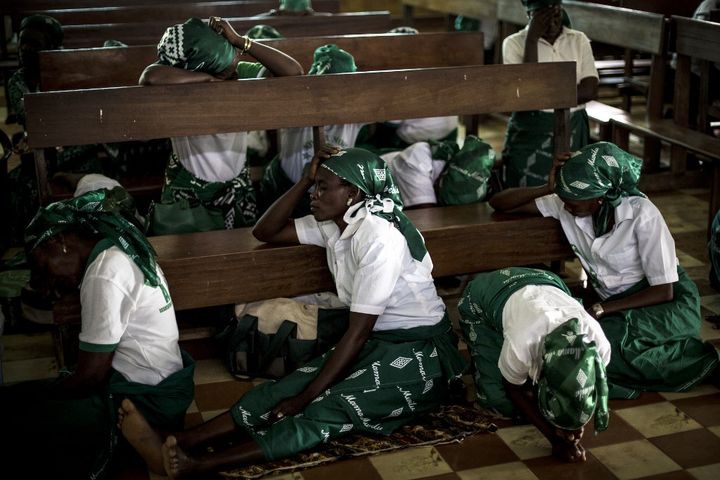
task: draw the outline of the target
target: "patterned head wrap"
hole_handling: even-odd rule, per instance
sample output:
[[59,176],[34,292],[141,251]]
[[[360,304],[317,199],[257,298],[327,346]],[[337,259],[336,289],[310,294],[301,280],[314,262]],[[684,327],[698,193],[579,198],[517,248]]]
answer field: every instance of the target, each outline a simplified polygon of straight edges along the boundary
[[609,419],[607,378],[604,365],[598,353],[594,342],[586,343],[584,339],[585,335],[580,333],[578,318],[572,318],[556,328],[546,336],[544,343],[543,365],[538,383],[538,406],[542,414],[551,424],[561,429],[576,430],[586,424],[595,412],[595,431],[600,432],[607,428]]
[[298,12],[306,11],[312,9],[311,0],[280,0],[279,10]]
[[245,36],[253,40],[272,39],[279,39],[283,38],[279,31],[273,27],[268,25],[259,24],[250,28],[245,34]]
[[20,30],[29,29],[41,32],[45,36],[46,44],[49,49],[58,49],[62,44],[64,35],[61,24],[54,18],[49,16],[36,14],[25,17],[21,22],[20,26]]
[[388,33],[399,34],[419,34],[418,30],[412,27],[408,26],[400,26],[392,29],[388,31]]
[[112,39],[108,39],[110,40],[107,40],[103,43],[103,47],[127,47],[128,45],[120,41]]
[[336,44],[329,44],[318,47],[314,52],[313,62],[308,73],[310,75],[317,75],[337,73],[342,73],[355,72],[357,69],[353,56],[346,51],[341,49]]
[[470,32],[479,31],[480,27],[480,23],[479,20],[467,17],[460,15],[455,18],[454,27],[455,31]]
[[[487,191],[487,185],[495,160],[495,153],[491,146],[474,135],[468,135],[461,149],[446,159],[447,167],[440,178],[439,189],[439,197],[443,205],[458,205],[479,202],[485,198]],[[453,143],[455,150],[457,150],[457,144]],[[434,153],[432,158],[438,158]],[[445,141],[440,143],[447,145]]]
[[171,26],[166,30],[157,46],[159,63],[194,71],[200,71],[213,75],[222,73],[232,65],[236,55],[235,47],[221,35],[216,32],[199,18],[191,18],[184,23]]
[[557,174],[555,191],[561,198],[571,200],[588,200],[602,197],[604,201],[593,217],[594,230],[597,237],[607,233],[615,208],[625,196],[645,196],[637,187],[640,176],[642,161],[609,142],[599,142],[584,147],[575,153],[563,166]]
[[25,230],[25,239],[26,249],[29,253],[50,238],[67,229],[76,228],[94,235],[98,235],[110,241],[128,255],[145,275],[145,283],[153,287],[159,286],[160,282],[156,269],[156,253],[140,229],[132,220],[135,209],[134,202],[123,188],[115,188],[111,190],[103,189],[93,190],[77,197],[54,203],[40,209]]
[[423,237],[417,229],[402,211],[402,203],[398,189],[386,164],[380,157],[369,151],[358,148],[347,148],[332,156],[327,160],[321,166],[346,181],[359,188],[365,195],[365,202],[350,214],[354,216],[363,207],[370,213],[395,224],[406,240],[413,258],[422,262],[427,253]]
[[523,5],[526,9],[527,12],[533,12],[544,8],[553,5],[557,5],[562,3],[562,0],[521,0]]

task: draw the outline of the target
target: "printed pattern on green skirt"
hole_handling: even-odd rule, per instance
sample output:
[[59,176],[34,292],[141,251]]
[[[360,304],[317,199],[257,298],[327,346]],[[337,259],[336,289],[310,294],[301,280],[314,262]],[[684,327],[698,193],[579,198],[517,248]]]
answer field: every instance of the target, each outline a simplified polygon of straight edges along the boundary
[[170,203],[186,199],[192,201],[198,201],[207,208],[221,210],[224,216],[226,229],[252,226],[256,223],[258,216],[258,209],[256,193],[251,181],[247,167],[235,178],[226,182],[210,182],[197,178],[183,167],[175,154],[172,154],[171,159],[166,169],[165,180],[161,197],[161,203]]
[[460,324],[465,342],[468,346],[475,369],[474,380],[476,387],[476,399],[481,406],[496,410],[506,416],[513,416],[514,406],[506,394],[501,373],[497,366],[503,343],[502,311],[508,298],[519,289],[529,285],[547,285],[557,287],[570,296],[570,291],[560,278],[551,272],[527,268],[508,268],[479,274],[468,284],[458,305],[460,316]]
[[231,409],[236,424],[246,429],[262,448],[268,459],[282,458],[310,448],[328,440],[350,432],[360,432],[386,435],[410,421],[416,416],[438,408],[447,393],[447,380],[461,374],[465,364],[457,349],[457,343],[449,322],[445,320],[432,328],[436,334],[422,339],[403,341],[388,341],[386,336],[394,334],[411,335],[414,329],[388,332],[376,332],[365,344],[348,376],[321,394],[298,415],[285,418],[273,424],[267,422],[272,409],[281,401],[300,394],[319,373],[332,351],[320,356],[281,380],[262,384],[244,395]]
[[[553,159],[553,143],[554,113],[539,111],[528,111],[526,112],[515,112],[511,115],[506,134],[505,145],[502,156],[505,167],[505,185],[509,187],[530,186],[537,186],[546,184]],[[587,112],[583,109],[572,113],[570,117],[571,137],[571,151],[576,151],[589,143],[589,125]]]
[[[610,363],[606,369],[611,384],[610,393],[611,398],[634,398],[641,390],[682,392],[691,388],[708,376],[718,364],[718,354],[713,346],[700,339],[701,314],[700,309],[700,297],[696,286],[683,269],[678,265],[679,280],[673,284],[674,299],[670,302],[606,315],[601,318],[601,325],[611,345],[612,350]],[[622,293],[609,298],[607,302],[626,297],[649,286],[644,280]]]

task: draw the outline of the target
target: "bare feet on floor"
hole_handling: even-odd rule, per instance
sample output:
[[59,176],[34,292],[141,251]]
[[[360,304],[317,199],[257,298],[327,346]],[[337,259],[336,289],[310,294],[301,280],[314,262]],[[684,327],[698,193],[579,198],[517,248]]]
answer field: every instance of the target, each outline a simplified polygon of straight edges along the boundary
[[194,471],[194,461],[184,453],[178,445],[177,440],[175,436],[169,435],[162,447],[162,453],[165,471],[168,476],[172,479],[176,479],[185,478],[191,475]]
[[124,399],[121,404],[120,412],[120,418],[118,423],[123,435],[134,449],[140,454],[147,464],[149,469],[155,473],[165,475],[166,473],[163,461],[162,445],[162,438],[148,423],[132,402],[128,399]]

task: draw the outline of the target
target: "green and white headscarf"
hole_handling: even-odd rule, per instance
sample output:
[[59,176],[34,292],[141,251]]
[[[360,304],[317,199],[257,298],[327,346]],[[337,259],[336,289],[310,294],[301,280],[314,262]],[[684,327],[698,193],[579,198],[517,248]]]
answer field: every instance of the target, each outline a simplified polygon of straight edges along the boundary
[[563,165],[557,174],[555,191],[561,198],[571,200],[587,200],[599,198],[605,199],[593,218],[594,231],[597,237],[602,236],[609,231],[615,208],[625,196],[645,196],[638,188],[638,183],[641,173],[642,161],[609,142],[599,142],[588,145],[573,153],[572,157]]
[[538,384],[537,396],[539,409],[548,422],[561,429],[576,430],[585,425],[595,413],[595,431],[599,432],[607,429],[609,419],[607,378],[604,364],[598,353],[594,342],[584,342],[585,334],[580,333],[578,318],[572,318],[559,326],[547,335],[544,341],[543,363]]
[[455,31],[466,32],[474,32],[480,30],[480,21],[476,19],[460,15],[456,17],[454,23],[454,27]]
[[[431,149],[434,158],[446,159],[447,165],[439,181],[439,199],[443,205],[457,205],[473,203],[481,201],[486,197],[488,181],[490,177],[495,160],[495,153],[491,146],[474,135],[468,135],[465,140],[462,149],[458,149],[456,142],[431,142]],[[448,150],[455,150],[451,155],[447,156]],[[442,158],[440,150],[444,151],[446,158]],[[433,148],[433,144],[440,145],[439,149]]]
[[416,28],[408,26],[400,26],[392,29],[388,31],[388,33],[397,34],[419,34],[419,32]]
[[279,39],[284,38],[277,29],[271,26],[262,24],[258,24],[250,28],[245,34],[245,36],[253,40],[274,39]]
[[301,12],[309,10],[312,10],[311,0],[280,0],[279,10],[284,11]]
[[412,256],[415,260],[422,262],[427,254],[424,239],[417,229],[402,211],[402,203],[399,190],[395,184],[389,169],[383,160],[372,152],[358,148],[347,148],[332,156],[327,160],[321,166],[346,181],[357,187],[365,194],[364,205],[352,212],[352,216],[356,215],[360,208],[365,208],[369,213],[380,217],[395,224],[406,240]]
[[354,58],[351,54],[346,51],[341,49],[336,44],[327,44],[317,48],[314,52],[313,62],[308,73],[310,75],[317,75],[339,73],[347,73],[357,71],[357,67],[355,63]]
[[145,275],[145,283],[153,287],[159,286],[160,282],[156,269],[156,253],[141,230],[132,220],[135,209],[134,202],[124,189],[118,187],[111,190],[104,189],[94,190],[74,198],[53,203],[40,209],[25,230],[26,251],[30,252],[50,238],[68,229],[75,228],[106,239],[126,253],[136,264]]
[[159,63],[193,71],[200,71],[214,75],[222,73],[230,67],[236,57],[236,49],[226,38],[216,32],[199,18],[191,18],[184,23],[171,26],[166,30],[157,46]]

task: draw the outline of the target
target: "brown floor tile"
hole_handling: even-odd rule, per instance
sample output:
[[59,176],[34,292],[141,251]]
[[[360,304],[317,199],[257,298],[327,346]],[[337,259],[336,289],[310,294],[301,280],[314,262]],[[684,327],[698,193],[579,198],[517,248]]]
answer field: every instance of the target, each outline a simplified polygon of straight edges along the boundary
[[611,411],[608,429],[595,435],[592,426],[592,422],[586,426],[586,431],[583,437],[582,444],[586,449],[622,442],[643,439],[642,434],[635,429],[619,416],[612,413]]
[[519,459],[504,442],[501,438],[494,434],[481,434],[466,438],[463,442],[454,444],[436,446],[437,450],[454,471],[464,470],[502,463],[514,462]]
[[252,388],[251,382],[235,381],[219,382],[195,386],[195,401],[198,407],[201,412],[206,411],[227,409],[231,407],[241,396]]
[[302,471],[301,474],[305,480],[382,480],[382,478],[369,461],[364,458],[335,462],[325,466],[317,467]]
[[187,413],[185,417],[184,426],[185,429],[191,428],[200,424],[203,423],[202,413],[198,412],[191,413]]
[[524,461],[525,465],[541,480],[614,480],[616,477],[600,462],[589,452],[587,452],[587,461],[582,463],[574,464],[568,464],[553,457],[545,457]]
[[684,470],[680,470],[678,471],[670,472],[663,474],[644,477],[636,480],[696,480],[694,476]]
[[611,410],[615,410],[634,407],[664,401],[666,400],[659,394],[655,392],[642,392],[638,398],[630,400],[624,399],[611,399],[609,402],[609,406]]
[[712,395],[708,395],[686,399],[676,400],[672,402],[681,410],[696,420],[705,427],[720,425],[720,393]]
[[689,468],[711,464],[716,462],[720,457],[720,438],[709,431],[705,429],[691,431],[657,437],[650,439],[650,441],[663,451],[667,455],[684,468]]

